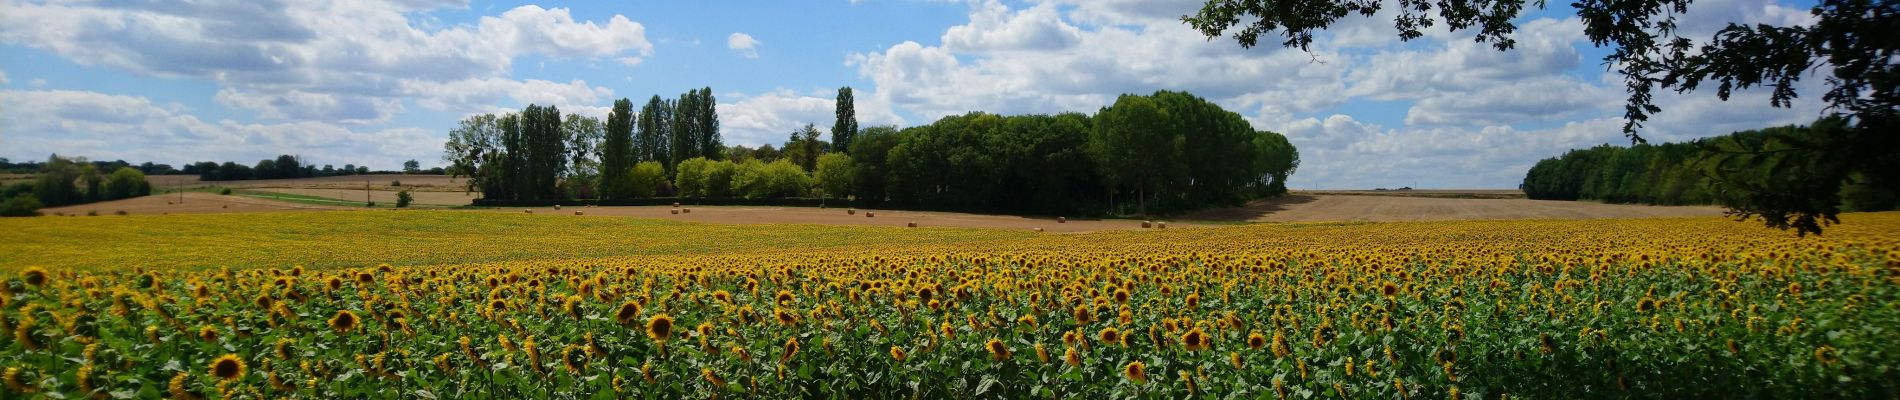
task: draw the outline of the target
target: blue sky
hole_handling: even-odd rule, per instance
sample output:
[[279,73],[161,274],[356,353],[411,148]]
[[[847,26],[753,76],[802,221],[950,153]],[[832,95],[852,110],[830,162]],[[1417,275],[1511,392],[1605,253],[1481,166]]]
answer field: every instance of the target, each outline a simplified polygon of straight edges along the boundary
[[[1301,149],[1303,165],[1290,182],[1297,188],[1439,187],[1504,188],[1515,187],[1529,164],[1571,148],[1626,141],[1618,131],[1622,92],[1566,7],[1536,11],[1519,19],[1518,50],[1500,53],[1470,42],[1469,33],[1434,30],[1412,43],[1395,40],[1389,15],[1342,20],[1307,52],[1269,46],[1242,50],[1227,39],[1205,40],[1177,20],[1199,6],[1195,0],[905,1],[490,2],[465,0],[213,1],[173,4],[132,0],[0,0],[0,158],[42,159],[49,153],[177,164],[203,160],[251,161],[289,152],[321,164],[360,164],[392,169],[407,158],[438,165],[445,133],[466,115],[515,109],[533,103],[558,105],[565,112],[602,116],[615,98],[675,97],[688,88],[713,87],[728,144],[777,144],[805,122],[828,128],[836,87],[855,87],[862,124],[910,126],[969,111],[1017,113],[1092,112],[1120,94],[1187,89],[1246,116],[1257,128],[1285,133]],[[1760,127],[1809,121],[1820,115],[1816,77],[1803,83],[1804,99],[1788,109],[1771,108],[1761,93],[1743,93],[1724,103],[1707,92],[1659,97],[1665,109],[1644,133],[1654,140],[1680,140]],[[1760,0],[1714,0],[1698,2],[1683,23],[1691,38],[1704,38],[1728,21],[1807,24],[1806,5]]]

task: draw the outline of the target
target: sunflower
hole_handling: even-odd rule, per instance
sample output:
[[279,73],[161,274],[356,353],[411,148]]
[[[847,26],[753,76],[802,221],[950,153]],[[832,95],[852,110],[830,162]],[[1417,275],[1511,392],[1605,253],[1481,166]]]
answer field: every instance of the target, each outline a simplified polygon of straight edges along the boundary
[[581,314],[582,306],[581,308],[582,297],[577,295],[570,295],[563,300],[562,307],[563,311],[571,317],[577,320],[582,318]]
[[280,338],[275,342],[274,347],[275,351],[279,358],[286,360],[290,359],[295,353],[295,340],[290,338]]
[[39,267],[31,267],[21,271],[21,279],[26,283],[30,285],[39,286],[44,285],[47,281],[48,275],[47,271]]
[[211,325],[204,325],[199,330],[197,335],[202,341],[209,342],[216,342],[219,336],[219,334],[215,326]]
[[702,368],[702,375],[706,381],[717,387],[721,387],[726,386],[726,382],[721,378],[710,368]]
[[562,360],[568,372],[575,374],[579,374],[585,370],[588,359],[586,352],[580,345],[570,344],[563,348],[562,355]]
[[1277,329],[1271,341],[1271,350],[1276,357],[1277,358],[1283,358],[1287,356],[1290,351],[1285,338]]
[[1010,351],[1006,344],[998,339],[989,339],[985,344],[985,348],[990,354],[995,361],[1001,361],[1009,359],[1011,355]]
[[1389,282],[1381,284],[1381,292],[1384,296],[1389,297],[1396,296],[1399,292],[1399,287],[1393,283]]
[[796,302],[796,298],[791,291],[779,290],[774,297],[775,304],[779,306],[786,306],[792,303]]
[[1064,357],[1065,362],[1069,365],[1079,367],[1082,363],[1082,359],[1079,352],[1073,347],[1071,347],[1066,350]]
[[890,354],[893,359],[899,362],[904,361],[907,356],[907,354],[901,347],[897,346],[892,346],[890,349]]
[[1139,361],[1132,361],[1124,367],[1124,375],[1131,381],[1137,383],[1145,383],[1147,380],[1146,368],[1145,364]]
[[1127,289],[1117,288],[1112,295],[1116,303],[1121,304],[1125,304],[1129,302],[1131,295]]
[[801,348],[800,344],[796,337],[790,337],[783,346],[783,350],[780,362],[783,363],[787,362],[797,354]]
[[30,374],[17,367],[7,367],[4,373],[4,380],[5,384],[10,390],[20,393],[29,393],[36,392],[37,388],[31,383],[36,380],[32,379]]
[[333,329],[339,332],[347,332],[353,330],[357,327],[359,320],[357,316],[352,312],[347,310],[339,310],[328,322],[329,326]]
[[1183,334],[1181,340],[1185,348],[1190,351],[1197,351],[1206,350],[1211,347],[1210,339],[1204,331],[1200,328],[1196,327]]
[[780,324],[787,325],[792,325],[798,323],[798,317],[797,313],[780,308],[775,308],[774,313],[774,317]]
[[1102,343],[1113,343],[1117,344],[1122,343],[1120,331],[1113,327],[1103,328],[1099,333],[1099,338]]
[[655,341],[663,343],[671,339],[674,321],[673,318],[665,314],[657,314],[650,318],[647,323],[646,330],[647,335]]
[[1257,331],[1251,332],[1247,338],[1248,347],[1252,349],[1262,349],[1266,344],[1267,340],[1265,336]]
[[1045,346],[1041,343],[1037,343],[1033,346],[1036,353],[1039,362],[1044,363],[1048,363],[1050,359],[1050,356]]
[[615,315],[615,319],[619,324],[624,325],[632,324],[637,318],[641,311],[641,307],[637,302],[629,301],[620,306]]
[[227,381],[241,379],[246,371],[246,367],[242,360],[235,354],[226,354],[215,359],[209,366],[210,374],[216,377]]

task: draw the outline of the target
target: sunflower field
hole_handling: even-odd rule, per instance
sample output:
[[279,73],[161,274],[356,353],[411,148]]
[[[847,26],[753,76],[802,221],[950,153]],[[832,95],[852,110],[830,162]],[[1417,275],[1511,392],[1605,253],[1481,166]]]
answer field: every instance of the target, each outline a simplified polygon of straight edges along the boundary
[[[1802,237],[1718,218],[1572,221],[1502,221],[1266,225],[1071,234],[819,226],[723,227],[682,223],[592,226],[578,218],[446,211],[301,213],[258,226],[215,224],[228,230],[176,242],[148,243],[137,259],[115,244],[60,246],[17,233],[1,233],[0,360],[6,398],[1223,398],[1897,398],[1900,387],[1900,214],[1851,214],[1821,237]],[[102,243],[227,216],[69,218],[57,226],[4,226],[41,237],[67,229]],[[343,254],[292,235],[259,234],[259,230],[351,231],[389,223],[390,214],[451,221],[400,238],[354,242],[367,256]],[[420,258],[457,236],[460,217],[549,236],[519,235],[452,241],[476,256]],[[87,247],[116,252],[88,259]],[[263,251],[233,245],[246,237]]]

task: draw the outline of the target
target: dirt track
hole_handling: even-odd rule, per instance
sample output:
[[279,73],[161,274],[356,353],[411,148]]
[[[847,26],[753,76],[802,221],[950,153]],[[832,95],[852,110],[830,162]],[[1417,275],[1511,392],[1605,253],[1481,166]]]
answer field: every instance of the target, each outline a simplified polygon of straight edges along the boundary
[[1462,220],[1484,219],[1583,219],[1721,216],[1723,208],[1711,206],[1654,206],[1609,204],[1580,201],[1554,201],[1519,199],[1474,199],[1383,196],[1294,194],[1276,198],[1257,201],[1247,206],[1199,211],[1182,217],[1187,220],[1205,220],[1279,222],[1370,221]]

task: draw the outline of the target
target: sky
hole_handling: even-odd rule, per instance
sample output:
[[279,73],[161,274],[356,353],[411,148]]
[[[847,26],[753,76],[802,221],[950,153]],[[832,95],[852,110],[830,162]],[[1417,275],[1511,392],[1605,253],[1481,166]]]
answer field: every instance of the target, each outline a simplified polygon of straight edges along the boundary
[[[1264,36],[1260,48],[1242,49],[1229,38],[1208,39],[1179,21],[1199,7],[1199,0],[1041,0],[621,1],[533,3],[460,0],[41,0],[0,0],[0,158],[43,161],[49,154],[172,164],[211,160],[248,162],[293,153],[313,163],[397,169],[404,159],[439,166],[447,133],[465,116],[552,104],[564,112],[603,117],[615,99],[675,98],[692,88],[712,87],[727,144],[778,145],[798,126],[830,127],[836,90],[852,86],[860,125],[914,126],[974,110],[1002,114],[1095,112],[1122,94],[1173,90],[1193,92],[1247,118],[1256,129],[1283,132],[1298,149],[1303,163],[1288,182],[1294,189],[1416,188],[1515,188],[1532,163],[1573,148],[1630,143],[1620,131],[1624,91],[1568,5],[1529,11],[1518,20],[1517,49],[1500,53],[1440,24],[1418,40],[1398,41],[1390,14],[1344,18],[1306,50],[1281,48]],[[1766,91],[1741,91],[1724,103],[1711,91],[1657,94],[1662,108],[1641,133],[1652,141],[1679,141],[1756,128],[1810,122],[1824,113],[1820,75],[1803,80],[1791,108],[1771,108]],[[1811,4],[1764,0],[1697,1],[1681,22],[1685,36],[1704,41],[1727,23],[1812,24]]]

